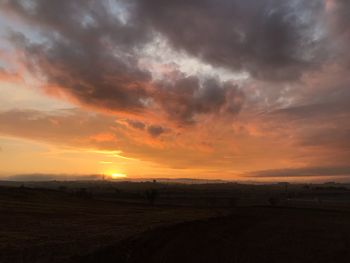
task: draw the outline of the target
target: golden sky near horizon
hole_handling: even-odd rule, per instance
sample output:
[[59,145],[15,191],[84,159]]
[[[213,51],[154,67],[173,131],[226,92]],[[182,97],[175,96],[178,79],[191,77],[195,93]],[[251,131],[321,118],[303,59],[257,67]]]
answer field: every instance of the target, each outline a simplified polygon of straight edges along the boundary
[[114,0],[94,1],[72,0],[53,1],[35,0],[0,0],[0,176],[36,174],[83,176],[101,174],[125,175],[130,178],[202,178],[249,181],[281,181],[346,180],[350,173],[350,86],[348,45],[350,41],[350,4],[341,0],[280,1],[258,0],[179,1],[167,2],[156,0]]

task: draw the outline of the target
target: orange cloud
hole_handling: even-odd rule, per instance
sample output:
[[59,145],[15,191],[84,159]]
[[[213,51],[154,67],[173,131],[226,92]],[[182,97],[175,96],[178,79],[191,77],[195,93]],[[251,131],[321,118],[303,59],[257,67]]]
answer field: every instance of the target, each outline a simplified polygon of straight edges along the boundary
[[110,133],[100,133],[93,135],[89,138],[92,140],[98,142],[96,143],[105,142],[115,142],[116,140],[116,138],[114,134]]

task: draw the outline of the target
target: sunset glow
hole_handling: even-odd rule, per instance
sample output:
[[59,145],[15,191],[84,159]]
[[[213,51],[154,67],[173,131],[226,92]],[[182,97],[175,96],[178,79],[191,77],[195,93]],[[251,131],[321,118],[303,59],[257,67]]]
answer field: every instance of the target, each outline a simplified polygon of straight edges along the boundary
[[126,174],[118,173],[113,173],[111,174],[110,175],[111,179],[115,179],[114,180],[118,179],[122,179],[127,177],[127,175]]
[[350,85],[349,64],[350,24],[347,1],[334,0],[290,1],[245,0],[193,1],[122,0],[112,1],[83,1],[79,0],[49,1],[5,1],[0,2],[0,178],[8,178],[19,175],[44,174],[86,175],[99,174],[103,171],[112,179],[131,178],[196,178],[253,181],[309,181],[348,180],[350,151]]

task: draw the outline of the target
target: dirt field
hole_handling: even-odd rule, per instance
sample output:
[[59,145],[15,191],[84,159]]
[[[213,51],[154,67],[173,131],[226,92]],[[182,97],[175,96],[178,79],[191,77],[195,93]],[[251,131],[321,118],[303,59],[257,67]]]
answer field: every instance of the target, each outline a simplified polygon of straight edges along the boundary
[[153,230],[122,242],[81,259],[77,262],[95,263],[100,262],[128,262],[132,263],[141,262],[165,263],[192,262],[199,262],[280,263],[295,263],[312,262],[323,263],[337,262],[341,263],[350,262],[350,214],[337,211],[283,208],[259,207],[261,208],[237,208],[230,216],[179,224],[174,226]]
[[72,257],[86,254],[100,248],[149,229],[165,225],[175,224],[180,222],[215,216],[217,212],[206,209],[198,209],[175,207],[152,207],[148,205],[127,204],[77,198],[57,191],[47,190],[25,189],[1,188],[0,195],[0,263],[33,262],[69,262]]
[[[350,220],[349,191],[345,188],[331,188],[327,186],[307,188],[302,187],[290,189],[287,195],[283,186],[209,185],[166,185],[150,183],[114,184],[98,183],[71,183],[54,182],[46,184],[23,186],[19,184],[12,186],[0,186],[0,263],[44,263],[48,262],[105,263],[145,263],[213,262],[234,263],[314,263],[350,262]],[[145,193],[156,188],[158,195],[155,205],[151,205]],[[269,202],[270,197],[278,198],[279,202]]]

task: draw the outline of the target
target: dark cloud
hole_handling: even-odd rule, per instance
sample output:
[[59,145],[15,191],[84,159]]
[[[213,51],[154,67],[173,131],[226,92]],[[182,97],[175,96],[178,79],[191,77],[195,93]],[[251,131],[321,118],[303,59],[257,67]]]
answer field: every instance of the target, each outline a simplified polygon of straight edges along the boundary
[[224,113],[233,114],[237,114],[242,108],[244,101],[244,93],[235,85],[229,82],[225,82],[223,83],[215,79],[208,79],[201,83],[197,77],[185,77],[183,76],[173,82],[167,83],[162,83],[161,88],[158,89],[156,97],[171,119],[177,120],[184,124],[190,124],[195,122],[195,116],[202,114],[207,114],[211,113],[216,114]]
[[290,107],[276,110],[272,112],[272,114],[277,115],[287,116],[290,118],[301,119],[314,118],[318,116],[323,116],[327,113],[332,114],[339,112],[343,112],[338,107],[332,104],[321,103],[319,104],[310,104]]
[[298,168],[284,169],[272,170],[268,170],[252,172],[247,175],[249,177],[256,177],[267,178],[282,177],[280,178],[287,177],[312,177],[335,176],[350,176],[350,166],[336,166],[334,167],[314,167]]
[[307,133],[300,138],[300,143],[302,146],[321,147],[330,149],[334,149],[334,148],[338,150],[338,159],[341,152],[346,152],[349,158],[350,154],[350,140],[349,142],[350,134],[350,126],[343,129],[339,127],[329,127],[331,128],[315,129],[311,133]]
[[331,12],[335,15],[334,20],[336,28],[335,27],[336,33],[344,34],[342,33],[348,33],[348,26],[350,22],[350,5],[349,1],[345,0],[332,0],[328,2],[330,3],[332,8]]
[[127,123],[132,127],[136,129],[144,130],[146,126],[143,122],[135,120],[127,120]]
[[159,125],[148,125],[148,126],[144,123],[140,121],[136,120],[127,120],[128,125],[133,128],[135,129],[142,130],[142,131],[146,129],[147,133],[151,135],[151,136],[155,138],[160,136],[162,134],[167,131],[167,129]]
[[45,181],[77,181],[100,180],[102,179],[101,175],[78,175],[58,174],[41,174],[37,173],[39,174],[19,174],[6,177],[6,180],[11,181],[24,182]]
[[[5,1],[4,7],[8,10],[15,13],[33,25],[40,31],[43,41],[34,42],[22,34],[14,31],[9,38],[16,46],[24,52],[26,65],[32,71],[45,78],[47,83],[46,87],[52,94],[63,93],[72,96],[83,104],[102,109],[115,111],[140,113],[158,105],[177,121],[193,122],[196,114],[224,111],[231,113],[238,113],[242,103],[242,94],[232,85],[214,80],[207,80],[204,84],[200,84],[197,76],[191,76],[153,83],[150,72],[142,69],[138,66],[139,49],[144,45],[152,40],[153,32],[144,22],[142,17],[136,16],[129,7],[129,22],[125,23],[106,2],[84,1],[79,0],[69,1],[65,0],[50,4],[46,1],[39,0],[30,2],[16,1]],[[177,75],[184,75],[180,71]],[[115,3],[114,8],[119,5]]]
[[310,103],[312,104],[298,105],[292,106],[285,108],[274,110],[270,115],[283,116],[291,120],[311,120],[330,119],[335,122],[337,119],[342,118],[346,115],[350,115],[350,106],[348,102],[350,96],[345,96],[347,97],[341,98],[331,103],[329,102],[324,102],[316,104]]
[[272,80],[289,80],[298,78],[304,70],[314,66],[324,58],[323,39],[317,35],[318,27],[321,18],[324,13],[324,0],[301,1],[295,0],[287,1],[265,0],[235,0],[231,1],[225,0],[214,1],[210,0],[175,1],[149,0],[139,0],[139,14],[155,30],[162,33],[169,41],[174,48],[183,50],[214,65],[221,66],[234,70],[242,70],[247,71],[256,77]]
[[152,125],[148,126],[147,130],[149,134],[153,137],[157,137],[164,133],[166,130],[162,126],[156,125]]
[[[179,73],[180,77],[167,81],[152,82],[151,72],[139,66],[140,49],[160,35],[165,38],[174,49],[184,51],[215,66],[219,66],[235,71],[248,71],[253,77],[268,80],[295,80],[308,70],[317,68],[329,57],[335,55],[326,48],[329,39],[322,21],[326,18],[325,0],[300,1],[252,0],[245,1],[239,0],[204,0],[179,1],[141,0],[109,2],[74,0],[66,0],[49,3],[43,0],[23,1],[3,1],[2,7],[8,11],[17,14],[40,33],[41,39],[35,42],[18,33],[12,33],[11,41],[24,52],[28,67],[46,79],[49,87],[68,94],[84,104],[113,111],[132,112],[142,112],[159,105],[171,118],[184,123],[193,123],[197,114],[220,113],[238,113],[242,106],[244,95],[235,85],[212,79],[204,81],[197,76],[190,76]],[[347,2],[339,0],[335,0],[337,8],[333,12],[337,25],[347,25],[346,10]]]
[[277,110],[272,112],[269,117],[272,117],[273,121],[277,123],[280,122],[280,126],[286,125],[285,126],[291,125],[295,128],[290,133],[301,147],[317,147],[330,150],[333,149],[337,150],[339,159],[341,153],[350,156],[350,142],[348,138],[350,138],[350,122],[348,121],[350,117],[349,93],[347,88],[342,88],[340,89],[333,88],[331,92],[327,93],[327,96],[319,96],[317,99],[320,103],[313,103],[302,105],[297,105]]
[[[35,12],[31,15],[19,5],[16,10],[28,19],[41,26],[45,41],[41,43],[30,42],[23,34],[13,32],[10,38],[13,43],[24,52],[28,68],[45,77],[48,85],[73,96],[81,102],[85,104],[110,110],[129,111],[140,111],[144,106],[142,101],[148,98],[145,86],[150,80],[150,74],[139,69],[133,49],[144,43],[145,34],[139,32],[138,27],[122,25],[120,21],[112,16],[102,5],[97,9],[92,10],[82,7],[81,12],[76,12],[73,3],[78,4],[77,1],[64,1],[60,4],[51,5],[44,1],[37,2]],[[83,19],[79,14],[93,17],[96,24],[89,26],[85,26],[76,20]],[[47,15],[46,12],[56,13],[59,9],[65,16]]]

